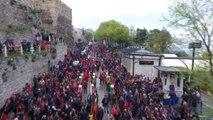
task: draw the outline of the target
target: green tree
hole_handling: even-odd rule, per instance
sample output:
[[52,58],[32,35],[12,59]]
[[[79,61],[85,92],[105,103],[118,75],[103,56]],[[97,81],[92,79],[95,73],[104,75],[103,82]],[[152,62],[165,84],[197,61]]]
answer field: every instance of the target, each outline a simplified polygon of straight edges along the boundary
[[85,32],[85,36],[84,34],[86,40],[88,41],[92,41],[93,35],[93,33],[91,32]]
[[180,57],[188,57],[188,55],[185,51],[181,51],[177,53],[177,56]]
[[156,29],[155,29],[151,31],[148,37],[148,42],[147,40],[149,47],[149,49],[154,51],[157,52],[167,53],[168,51],[168,45],[172,44],[171,43],[171,40],[172,38],[170,34],[167,30],[163,29],[164,30],[159,31]]
[[170,23],[170,24],[176,28],[180,28],[184,30],[195,40],[197,40],[202,41],[205,47],[208,54],[209,69],[212,76],[213,76],[213,59],[212,61],[213,56],[213,52],[211,48],[212,46],[211,44],[213,36],[213,1],[211,0],[173,0],[173,1],[169,9],[170,16],[167,18],[164,19]]
[[152,35],[160,32],[160,30],[158,29],[154,29],[149,31],[149,35]]
[[111,42],[112,43],[123,43],[128,42],[129,34],[129,32],[128,27],[127,27],[124,25],[114,20],[109,20],[111,21],[108,21],[101,23],[99,27],[96,32],[96,39],[99,41],[106,40],[107,43]]
[[146,28],[141,29],[137,28],[136,35],[135,42],[140,45],[144,45],[146,41],[148,36],[148,32]]

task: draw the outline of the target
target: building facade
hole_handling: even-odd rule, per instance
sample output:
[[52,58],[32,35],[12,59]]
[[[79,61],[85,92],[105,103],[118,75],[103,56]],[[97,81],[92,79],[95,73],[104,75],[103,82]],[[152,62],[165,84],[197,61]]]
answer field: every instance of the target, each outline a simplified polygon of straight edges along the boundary
[[75,42],[81,42],[78,40],[85,41],[84,32],[85,32],[83,28],[75,28],[73,31],[73,37]]
[[[156,77],[160,77],[162,81],[163,85],[163,89],[165,93],[169,93],[169,89],[170,85],[174,85],[176,92],[178,96],[181,96],[183,92],[184,81],[187,78],[180,76],[181,68],[190,69],[190,64],[189,66],[190,61],[186,60],[187,61],[178,59],[176,55],[172,54],[156,54],[152,52],[139,48],[127,48],[122,51],[123,52],[122,57],[122,66],[123,64],[131,75],[144,75],[150,79],[152,82]],[[172,58],[177,58],[175,59]]]
[[153,52],[148,51],[143,49],[137,48],[129,48],[124,51],[123,52],[122,59],[122,63],[132,75],[140,75],[142,74],[146,76],[153,77],[151,78],[158,76],[158,71],[153,67],[155,66],[159,66],[161,65],[161,61],[162,55],[153,53]]

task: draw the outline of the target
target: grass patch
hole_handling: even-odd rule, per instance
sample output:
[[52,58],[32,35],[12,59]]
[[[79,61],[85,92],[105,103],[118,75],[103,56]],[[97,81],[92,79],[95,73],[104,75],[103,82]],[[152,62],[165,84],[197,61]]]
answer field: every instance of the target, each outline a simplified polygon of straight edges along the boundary
[[4,29],[0,29],[0,31],[9,33],[14,32],[24,33],[29,32],[31,33],[32,31],[29,29],[22,27],[18,26],[8,25],[8,27]]
[[9,55],[7,57],[11,58],[15,58],[21,55],[20,54],[19,52],[12,52],[7,54]]
[[0,54],[0,58],[3,58],[5,56],[2,54]]
[[213,115],[213,109],[210,108],[204,105],[203,106],[202,111],[202,115]]
[[207,92],[210,92],[212,95],[213,91],[213,78],[209,72],[196,71],[195,73],[194,71],[194,80],[192,84],[192,87],[194,87],[198,86],[203,90]]
[[24,54],[22,55],[31,55],[31,52],[27,51],[22,53]]

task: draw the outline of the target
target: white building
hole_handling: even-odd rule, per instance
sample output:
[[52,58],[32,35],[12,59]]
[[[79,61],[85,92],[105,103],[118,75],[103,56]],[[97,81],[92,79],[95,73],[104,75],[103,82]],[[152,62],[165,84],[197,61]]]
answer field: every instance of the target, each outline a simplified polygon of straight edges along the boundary
[[85,39],[83,33],[84,29],[80,28],[74,28],[73,33],[73,37],[75,42],[78,42],[78,40],[84,41]]
[[[191,69],[192,60],[190,59],[182,59],[178,58],[175,54],[156,54],[152,52],[139,48],[125,48],[127,49],[123,49],[122,62],[122,63],[127,69],[130,74],[139,75],[145,75],[151,79],[152,80],[157,77],[161,77],[163,84],[164,93],[165,92],[169,92],[169,86],[173,84],[178,95],[182,95],[183,89],[184,80],[188,80],[188,78],[181,77],[180,73],[182,69]],[[195,67],[199,65],[200,65],[204,66],[200,63],[205,63],[201,60],[195,60]]]
[[159,54],[156,54],[152,52],[143,49],[135,48],[129,48],[123,51],[123,53],[124,53],[122,57],[122,63],[132,75],[138,75],[142,74],[150,77],[153,78],[157,76],[158,76],[158,70],[155,69],[154,66],[160,66],[160,62],[163,56]]

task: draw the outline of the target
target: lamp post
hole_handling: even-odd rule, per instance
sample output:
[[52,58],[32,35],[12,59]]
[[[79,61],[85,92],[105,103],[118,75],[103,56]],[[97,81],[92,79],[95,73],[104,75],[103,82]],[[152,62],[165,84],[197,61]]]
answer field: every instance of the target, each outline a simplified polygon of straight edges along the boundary
[[189,43],[189,49],[193,48],[191,49],[193,49],[192,54],[192,58],[193,56],[192,60],[192,64],[191,69],[194,70],[194,64],[195,50],[197,48],[201,48],[202,46],[202,42],[200,41],[195,42]]
[[195,41],[197,42],[193,42],[189,43],[189,49],[193,48],[191,49],[193,49],[192,54],[192,64],[191,69],[192,71],[191,78],[193,81],[193,75],[194,65],[195,51],[196,48],[201,48],[202,46],[202,42],[200,41]]

